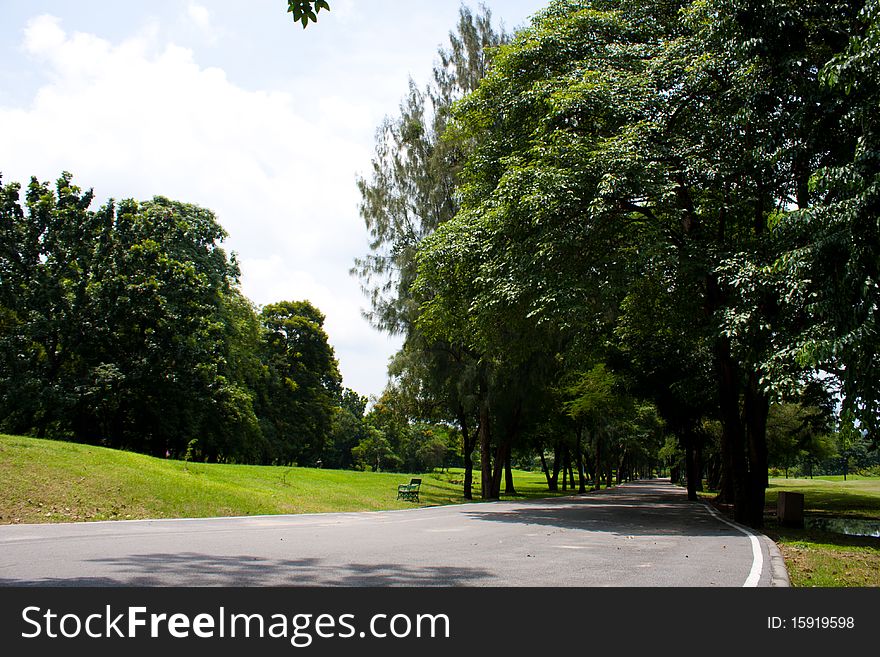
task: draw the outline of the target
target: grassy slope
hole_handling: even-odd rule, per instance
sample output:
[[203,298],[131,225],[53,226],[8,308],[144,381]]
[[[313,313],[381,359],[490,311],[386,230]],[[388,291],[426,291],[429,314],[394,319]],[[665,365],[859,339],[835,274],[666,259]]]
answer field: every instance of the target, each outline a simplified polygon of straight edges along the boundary
[[[771,520],[766,531],[778,544],[784,556],[794,586],[880,586],[880,538],[850,537],[834,533],[803,529],[802,530],[778,527]],[[776,495],[782,490],[804,493],[806,515],[825,516],[842,516],[880,520],[880,478],[850,478],[845,483],[840,476],[812,479],[772,479],[767,494],[767,503],[775,516]]]
[[[415,504],[396,500],[397,484],[409,482],[409,475],[263,466],[209,465],[152,458],[144,455],[70,443],[0,435],[0,524],[178,517],[200,517],[412,508]],[[451,473],[422,475],[421,506],[463,502],[460,471]],[[516,484],[521,497],[548,496],[541,473],[516,473]]]

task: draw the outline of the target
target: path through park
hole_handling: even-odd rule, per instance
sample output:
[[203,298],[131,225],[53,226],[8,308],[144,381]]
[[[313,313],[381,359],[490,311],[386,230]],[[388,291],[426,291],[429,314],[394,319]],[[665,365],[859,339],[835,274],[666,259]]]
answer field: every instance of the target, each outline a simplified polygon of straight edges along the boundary
[[0,527],[0,585],[191,586],[533,586],[766,586],[785,580],[769,540],[726,522],[700,503],[688,502],[682,490],[662,480],[627,484],[611,490],[579,496],[535,501],[480,503],[399,511],[234,518],[109,522],[53,525],[16,525]]

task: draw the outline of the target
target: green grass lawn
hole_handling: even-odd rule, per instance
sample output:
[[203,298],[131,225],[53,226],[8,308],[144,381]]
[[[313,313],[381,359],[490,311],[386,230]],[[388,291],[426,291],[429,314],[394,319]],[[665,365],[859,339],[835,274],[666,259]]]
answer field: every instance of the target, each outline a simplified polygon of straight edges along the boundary
[[[0,435],[0,524],[87,521],[94,520],[225,516],[400,509],[462,502],[462,470],[422,475],[420,504],[396,500],[397,484],[409,482],[410,474],[374,473],[304,468],[187,463],[73,443]],[[542,473],[516,472],[515,479],[518,495],[515,499],[549,496]],[[479,495],[477,471],[475,495]]]
[[846,482],[842,476],[807,479],[792,479],[772,478],[766,494],[767,504],[775,508],[778,492],[784,491],[804,493],[805,513],[817,515],[844,516],[880,520],[880,478],[848,477]]
[[776,526],[775,509],[777,496],[780,491],[792,491],[804,494],[805,515],[817,517],[836,516],[880,521],[880,478],[848,477],[847,482],[841,477],[824,477],[812,479],[771,479],[766,499],[769,510],[767,534],[777,542],[784,557],[794,586],[880,586],[880,538],[850,536],[811,529],[794,529]]

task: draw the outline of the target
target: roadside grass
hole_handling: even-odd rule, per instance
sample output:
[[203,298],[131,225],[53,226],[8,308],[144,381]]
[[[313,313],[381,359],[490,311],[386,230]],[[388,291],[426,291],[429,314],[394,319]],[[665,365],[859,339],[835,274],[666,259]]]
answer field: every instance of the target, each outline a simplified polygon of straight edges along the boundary
[[766,503],[773,508],[774,514],[778,492],[785,491],[804,493],[804,512],[808,515],[848,517],[880,520],[880,478],[858,477],[849,476],[845,482],[841,476],[809,479],[792,479],[772,478],[766,493]]
[[880,538],[859,537],[807,529],[796,529],[775,526],[775,520],[764,529],[768,536],[776,542],[782,552],[793,586],[802,587],[880,587]]
[[[0,435],[0,524],[65,522],[132,519],[368,511],[463,503],[462,490],[463,470],[422,474],[420,504],[396,500],[397,484],[407,483],[412,475],[396,473],[376,473],[292,467],[187,463],[75,443]],[[518,496],[501,499],[517,499],[549,497],[542,473],[514,471]],[[479,496],[479,475],[476,471],[474,497]]]
[[880,538],[853,536],[813,529],[796,529],[778,526],[775,514],[777,496],[782,490],[803,493],[806,518],[840,517],[880,521],[880,478],[850,477],[844,482],[842,477],[825,477],[810,479],[771,479],[766,495],[768,515],[765,531],[778,545],[784,557],[793,586],[803,587],[880,587]]

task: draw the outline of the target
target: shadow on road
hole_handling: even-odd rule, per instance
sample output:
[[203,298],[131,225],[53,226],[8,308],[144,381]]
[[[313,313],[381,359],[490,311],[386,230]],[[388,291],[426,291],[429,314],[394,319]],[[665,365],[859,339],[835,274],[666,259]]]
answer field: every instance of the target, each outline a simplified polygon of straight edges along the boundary
[[602,532],[626,536],[648,536],[652,535],[734,537],[743,535],[736,529],[718,521],[700,504],[687,501],[683,491],[667,483],[647,481],[631,483],[621,487],[568,498],[555,498],[523,502],[508,510],[497,508],[467,510],[466,515],[472,519],[496,522],[548,526],[566,529]]
[[244,555],[222,557],[193,553],[171,554],[170,553],[136,555],[115,559],[93,559],[91,563],[114,567],[119,573],[119,577],[46,578],[35,580],[0,579],[0,586],[110,587],[123,586],[260,586],[270,582],[274,586],[409,586],[416,587],[477,585],[492,576],[484,569],[439,566],[409,567],[393,563],[381,564],[348,564],[344,566],[324,564],[321,559],[275,560]]

